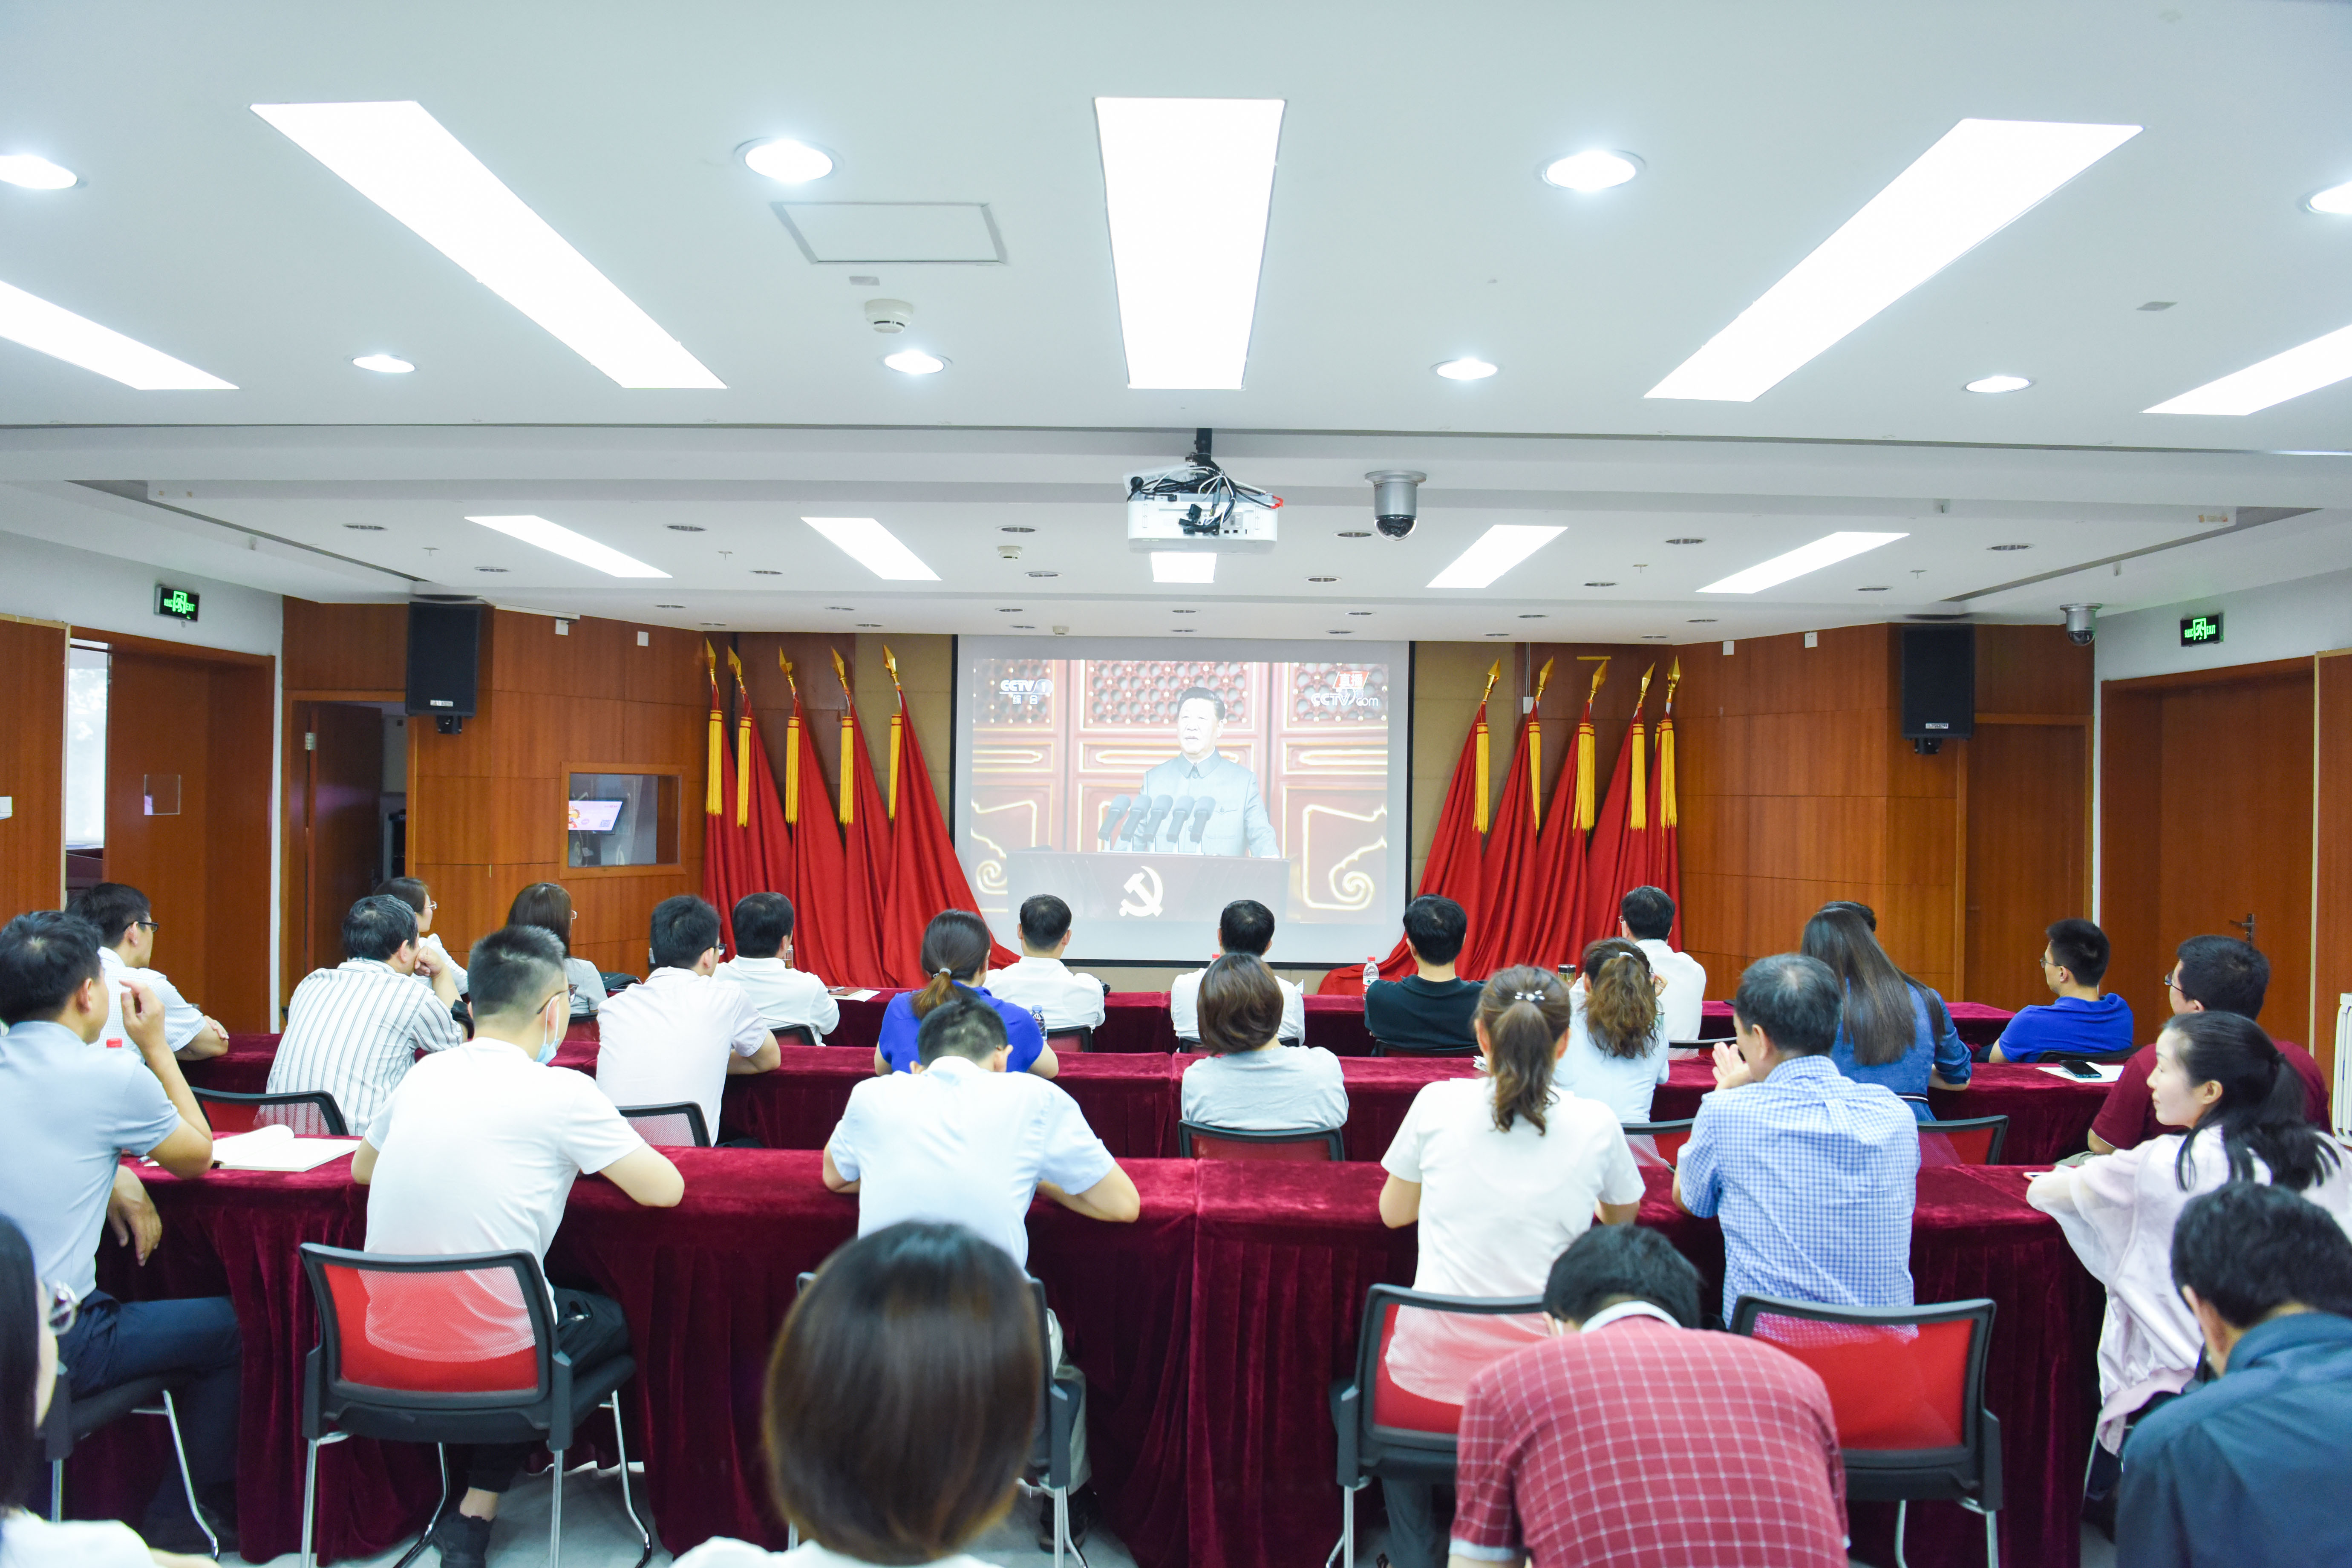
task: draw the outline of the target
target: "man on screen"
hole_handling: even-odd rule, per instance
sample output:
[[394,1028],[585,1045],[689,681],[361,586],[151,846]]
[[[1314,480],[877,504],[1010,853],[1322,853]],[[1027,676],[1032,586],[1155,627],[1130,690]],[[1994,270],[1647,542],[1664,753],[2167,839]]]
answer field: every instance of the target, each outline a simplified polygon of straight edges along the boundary
[[1143,798],[1213,802],[1213,809],[1195,836],[1192,814],[1179,822],[1172,809],[1151,841],[1153,847],[1167,846],[1187,853],[1280,858],[1282,854],[1253,772],[1223,757],[1217,749],[1226,713],[1223,699],[1203,687],[1189,688],[1179,697],[1177,728],[1181,756],[1150,768],[1142,781]]

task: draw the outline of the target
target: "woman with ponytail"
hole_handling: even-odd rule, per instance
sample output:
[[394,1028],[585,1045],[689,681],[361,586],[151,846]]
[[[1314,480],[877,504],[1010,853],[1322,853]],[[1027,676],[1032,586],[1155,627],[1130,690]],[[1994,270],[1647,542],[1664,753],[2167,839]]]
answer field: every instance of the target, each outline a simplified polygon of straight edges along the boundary
[[[1429,1083],[1418,1092],[1382,1162],[1389,1173],[1378,1205],[1388,1226],[1420,1226],[1414,1289],[1463,1298],[1541,1296],[1553,1261],[1595,1222],[1629,1225],[1637,1214],[1645,1187],[1614,1112],[1600,1101],[1577,1097],[1555,1079],[1555,1067],[1567,1046],[1574,1011],[1567,988],[1549,971],[1525,966],[1502,970],[1486,982],[1473,1022],[1483,1073]],[[1453,1405],[1462,1404],[1469,1379],[1490,1363],[1547,1337],[1542,1316],[1463,1316],[1407,1310],[1400,1312],[1387,1359],[1391,1377],[1407,1392]],[[1391,1525],[1391,1559],[1396,1568],[1441,1568],[1446,1555],[1427,1483],[1384,1481]]]
[[1622,1124],[1650,1121],[1654,1089],[1666,1080],[1669,1068],[1668,1043],[1661,1003],[1664,981],[1653,974],[1646,953],[1632,941],[1614,937],[1590,943],[1581,955],[1580,978],[1570,993],[1574,1014],[1556,1079],[1569,1092],[1609,1105]]
[[996,997],[985,989],[992,939],[984,920],[976,912],[950,909],[935,915],[927,928],[920,950],[920,963],[929,981],[919,991],[899,994],[887,1004],[880,1027],[875,1066],[877,1075],[919,1070],[917,1039],[922,1019],[959,992],[983,999],[1003,1018],[1009,1052],[1005,1070],[1054,1078],[1059,1069],[1055,1055],[1045,1042],[1039,1018],[1029,1011]]
[[2117,1451],[2131,1417],[2185,1389],[2199,1365],[2203,1337],[2174,1286],[2170,1259],[2172,1233],[2182,1209],[2191,1198],[2234,1182],[2255,1182],[2300,1193],[2352,1233],[2352,1179],[2339,1144],[2305,1119],[2303,1079],[2253,1020],[2230,1013],[2195,1012],[2172,1016],[2158,1039],[2148,1090],[2157,1119],[2176,1132],[2037,1176],[2027,1193],[2030,1203],[2057,1218],[2086,1268],[2106,1286],[2110,1300],[2100,1342],[2101,1441],[2110,1455]]

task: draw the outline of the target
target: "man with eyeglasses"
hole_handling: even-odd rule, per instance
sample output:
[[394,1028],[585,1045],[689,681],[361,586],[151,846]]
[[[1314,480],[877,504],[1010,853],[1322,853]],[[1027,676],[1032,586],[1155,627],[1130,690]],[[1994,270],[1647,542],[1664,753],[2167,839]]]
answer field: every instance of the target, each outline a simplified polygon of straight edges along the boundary
[[2101,990],[2112,952],[2105,931],[2088,920],[2066,919],[2049,925],[2039,963],[2043,982],[2056,994],[2053,1004],[2025,1006],[2013,1016],[1990,1054],[1990,1062],[2032,1062],[2055,1053],[2098,1055],[2123,1054],[2134,1048],[2133,1016],[2128,1004],[2119,994]]
[[187,1001],[163,973],[152,967],[159,923],[145,893],[125,884],[100,881],[76,896],[68,909],[99,928],[110,1010],[100,1038],[110,1049],[127,1045],[121,1003],[125,984],[134,978],[155,996],[163,1010],[162,1019],[165,1040],[181,1061],[202,1060],[227,1051],[227,1029]]
[[[2247,942],[2217,935],[2200,935],[2183,942],[2177,950],[2176,963],[2163,977],[2171,1016],[2203,1011],[2229,1012],[2257,1020],[2264,1000],[2271,971],[2267,959]],[[2090,1152],[2104,1155],[2179,1130],[2167,1127],[2156,1118],[2147,1081],[2157,1061],[2152,1043],[2133,1052],[2088,1131]],[[2301,1044],[2276,1038],[2273,1043],[2305,1083],[2305,1116],[2324,1129],[2329,1124],[2329,1086],[2324,1071]]]
[[[0,1139],[0,1213],[23,1230],[58,1314],[73,1313],[60,1335],[61,1374],[80,1400],[141,1377],[170,1375],[193,1489],[225,1550],[234,1546],[241,1338],[234,1310],[226,1298],[121,1302],[96,1288],[96,1257],[101,1228],[111,1222],[119,1243],[134,1242],[143,1266],[162,1231],[139,1179],[120,1163],[121,1153],[144,1154],[182,1180],[203,1177],[212,1165],[212,1134],[165,1039],[163,1008],[137,981],[115,1002],[132,1050],[95,1049],[110,1010],[100,930],[76,915],[47,910],[16,917],[0,934],[0,1104],[11,1108],[8,1133]],[[175,1552],[207,1550],[176,1473],[166,1472],[140,1531],[151,1546]]]

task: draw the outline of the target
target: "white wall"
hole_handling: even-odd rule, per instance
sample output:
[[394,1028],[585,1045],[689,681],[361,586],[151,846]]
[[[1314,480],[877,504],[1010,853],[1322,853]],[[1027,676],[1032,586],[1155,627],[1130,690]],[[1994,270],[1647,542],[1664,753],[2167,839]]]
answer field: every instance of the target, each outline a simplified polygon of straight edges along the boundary
[[[2096,678],[2103,681],[2304,657],[2352,646],[2352,570],[2336,572],[2099,618],[2095,647]],[[2181,618],[2219,609],[2224,614],[2224,639],[2221,643],[2185,647],[2179,643],[2179,625]]]

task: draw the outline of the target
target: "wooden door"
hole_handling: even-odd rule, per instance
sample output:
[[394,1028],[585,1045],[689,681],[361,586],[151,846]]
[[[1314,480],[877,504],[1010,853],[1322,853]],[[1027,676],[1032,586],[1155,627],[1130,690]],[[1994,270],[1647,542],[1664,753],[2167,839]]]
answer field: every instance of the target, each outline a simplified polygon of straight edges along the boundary
[[[211,670],[205,664],[117,648],[110,661],[107,721],[106,870],[108,879],[134,886],[146,894],[158,924],[154,962],[192,1004],[215,1013],[208,980],[208,874],[213,835],[209,832]],[[268,917],[266,905],[247,914],[265,931]],[[265,834],[249,852],[267,857]]]
[[310,706],[304,821],[307,830],[303,946],[292,978],[342,962],[341,925],[352,902],[367,894],[379,879],[383,769],[383,715],[375,707],[319,702]]
[[2048,924],[2066,917],[2087,917],[2088,725],[2057,723],[1985,723],[1981,719],[1963,757],[1968,772],[1966,999],[2012,1009],[2053,1000],[2038,963]]

